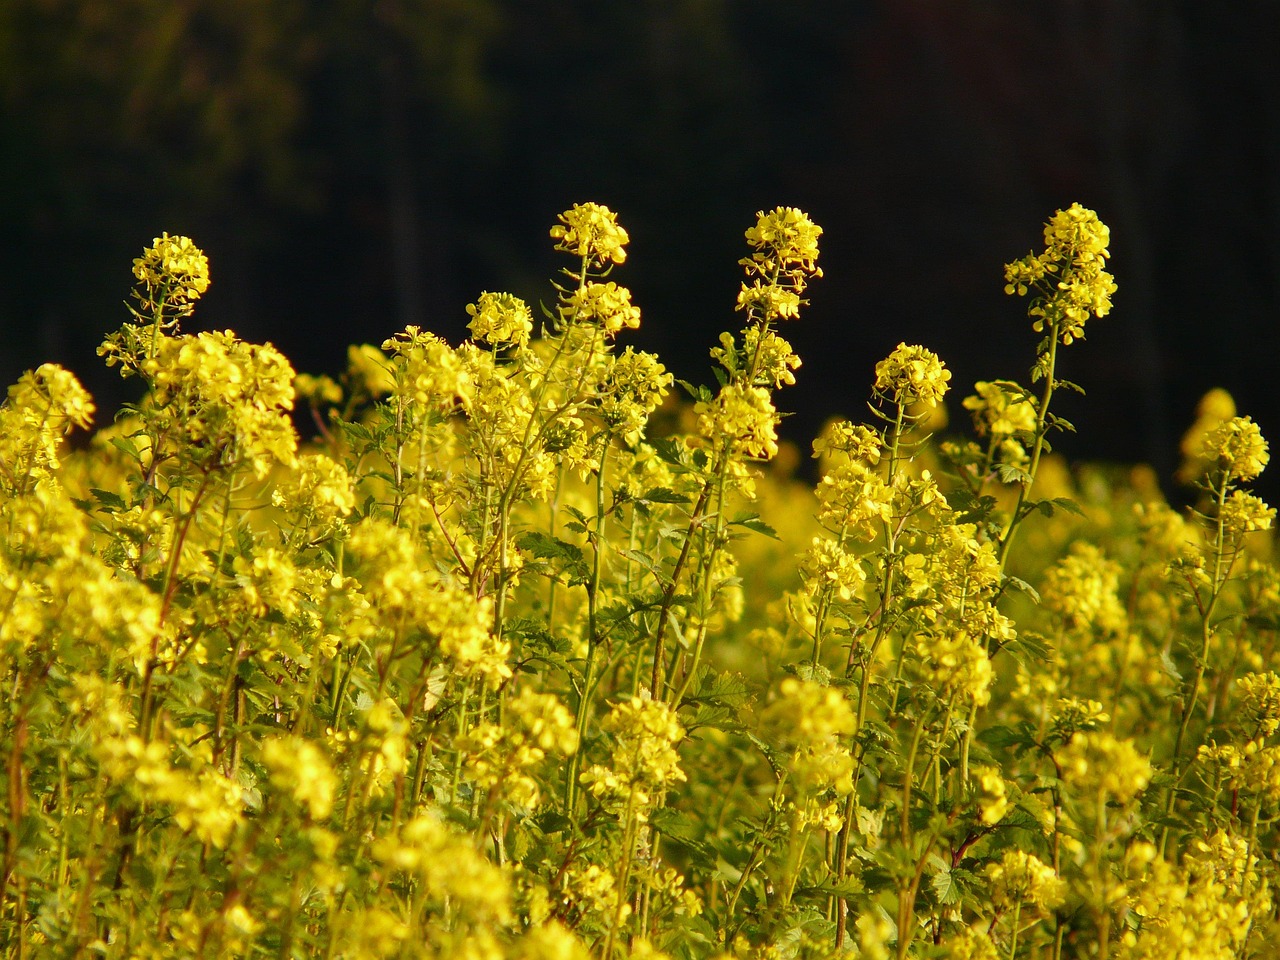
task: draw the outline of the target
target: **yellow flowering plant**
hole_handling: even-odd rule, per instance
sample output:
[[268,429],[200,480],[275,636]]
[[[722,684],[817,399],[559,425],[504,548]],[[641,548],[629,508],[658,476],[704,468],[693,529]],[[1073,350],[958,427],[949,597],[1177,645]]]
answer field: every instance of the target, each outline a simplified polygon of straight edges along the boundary
[[549,237],[568,260],[540,317],[511,293],[483,292],[466,309],[470,339],[457,345],[414,326],[349,350],[347,370],[333,377],[296,374],[279,350],[220,331],[186,331],[209,281],[209,262],[191,239],[162,235],[136,260],[130,317],[101,346],[104,360],[141,384],[141,397],[74,447],[67,434],[92,427],[95,405],[71,371],[49,364],[21,376],[0,406],[0,798],[0,940],[14,957],[597,958],[1271,958],[1280,950],[1275,886],[1280,846],[1280,572],[1274,556],[1274,510],[1248,489],[1270,459],[1262,428],[1215,390],[1182,445],[1194,509],[1171,508],[1143,470],[1068,469],[1050,449],[1061,379],[1059,353],[1110,312],[1109,233],[1095,213],[1076,204],[1048,219],[1044,250],[1005,266],[1006,292],[1026,297],[1037,345],[1029,381],[981,380],[964,400],[973,434],[935,437],[954,383],[943,357],[904,341],[867,370],[867,422],[834,419],[815,442],[816,484],[790,477],[796,454],[779,434],[779,392],[803,371],[781,328],[803,316],[823,230],[795,207],[761,211],[748,229],[735,326],[709,345],[714,381],[676,385],[660,358],[625,343],[643,315],[624,285],[629,237],[613,210],[588,202],[561,213]]

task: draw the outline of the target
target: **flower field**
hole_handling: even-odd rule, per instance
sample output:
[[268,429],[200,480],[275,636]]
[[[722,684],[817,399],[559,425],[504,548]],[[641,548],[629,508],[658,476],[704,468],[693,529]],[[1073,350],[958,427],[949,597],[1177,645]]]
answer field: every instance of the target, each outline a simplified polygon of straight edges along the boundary
[[[1280,957],[1275,887],[1280,847],[1280,586],[1269,507],[1249,491],[1270,456],[1259,427],[1222,390],[1208,394],[1182,445],[1191,509],[1169,507],[1147,469],[1068,468],[1050,446],[1070,425],[1055,412],[1075,342],[1112,311],[1108,227],[1077,203],[1047,220],[1042,248],[1004,266],[1005,292],[1027,305],[1028,380],[959,385],[936,353],[904,342],[866,374],[865,422],[833,421],[812,444],[820,480],[808,486],[774,466],[785,391],[803,371],[782,330],[803,318],[823,231],[798,209],[777,207],[747,230],[735,324],[710,349],[710,384],[677,383],[659,358],[625,345],[642,314],[625,285],[628,235],[611,210],[588,202],[562,213],[549,236],[566,263],[540,313],[510,294],[483,292],[467,308],[471,339],[456,347],[417,327],[351,350],[342,377],[299,375],[279,351],[218,331],[189,333],[210,265],[191,239],[162,235],[134,261],[131,312],[98,353],[136,387],[137,403],[104,417],[72,373],[49,363],[21,377],[0,409],[0,857],[0,941],[10,957],[571,959],[748,958],[1217,960]],[[970,416],[948,427],[946,403]]]

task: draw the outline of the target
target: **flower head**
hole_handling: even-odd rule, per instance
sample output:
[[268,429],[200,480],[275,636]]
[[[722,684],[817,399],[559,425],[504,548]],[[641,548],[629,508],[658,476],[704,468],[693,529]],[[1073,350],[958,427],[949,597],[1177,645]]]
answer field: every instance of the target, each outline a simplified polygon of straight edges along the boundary
[[921,346],[900,343],[887,358],[879,362],[875,367],[876,378],[874,388],[878,394],[905,406],[918,402],[930,408],[937,406],[947,392],[951,374],[936,354]]
[[550,237],[557,241],[555,249],[586,259],[591,265],[601,266],[608,262],[619,264],[626,260],[625,245],[630,241],[627,231],[617,224],[617,217],[608,207],[589,202],[576,205],[558,216],[560,223],[550,229]]

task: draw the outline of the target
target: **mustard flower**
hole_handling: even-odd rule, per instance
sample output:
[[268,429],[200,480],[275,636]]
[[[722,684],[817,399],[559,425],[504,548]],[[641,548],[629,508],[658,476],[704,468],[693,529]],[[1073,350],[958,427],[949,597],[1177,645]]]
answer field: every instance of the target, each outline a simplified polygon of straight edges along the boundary
[[1033,287],[1038,293],[1029,311],[1035,331],[1043,331],[1047,324],[1064,345],[1084,337],[1084,323],[1090,316],[1103,317],[1111,311],[1111,297],[1117,288],[1112,277],[1104,268],[1109,255],[1109,229],[1098,218],[1095,212],[1076,203],[1066,210],[1058,210],[1046,224],[1044,234],[1046,247],[1042,254],[1033,254],[1005,266],[1006,294],[1025,296]]
[[1101,793],[1121,803],[1127,803],[1147,788],[1152,775],[1152,766],[1149,759],[1139,753],[1131,740],[1121,740],[1104,731],[1077,732],[1057,756],[1063,778],[1069,786],[1086,794]]
[[1008,437],[1020,433],[1030,433],[1035,430],[1037,417],[1034,405],[1028,401],[1017,385],[1006,381],[987,382],[981,380],[975,384],[976,394],[966,398],[962,405],[972,412],[975,428],[979,436],[993,435],[997,437]]
[[973,700],[978,706],[983,706],[990,701],[990,689],[994,679],[994,672],[987,654],[981,645],[964,631],[938,633],[919,633],[916,638],[916,647],[922,659],[922,668],[925,678],[942,699],[956,695]]
[[715,401],[696,403],[697,429],[701,435],[713,441],[730,440],[732,453],[765,460],[772,459],[778,452],[776,428],[779,418],[767,388],[728,383],[722,387]]
[[998,768],[990,766],[974,767],[972,773],[976,783],[976,795],[980,819],[984,825],[993,826],[1004,818],[1009,806],[1006,789],[1006,783]]
[[1273,672],[1265,673],[1248,673],[1236,679],[1236,687],[1241,700],[1241,708],[1251,723],[1256,726],[1258,733],[1265,737],[1274,734],[1280,727],[1280,676]]
[[608,262],[619,264],[626,260],[625,246],[630,241],[627,231],[618,224],[616,215],[606,206],[589,202],[575,205],[558,216],[560,223],[551,227],[549,236],[556,241],[555,249],[586,259],[590,264],[600,266]]
[[1215,430],[1225,422],[1238,416],[1234,397],[1226,389],[1212,388],[1203,395],[1197,405],[1195,421],[1182,437],[1179,448],[1183,459],[1176,476],[1180,482],[1190,484],[1203,476],[1212,464],[1206,460],[1205,440]]
[[272,786],[287,793],[299,806],[305,809],[311,820],[326,820],[332,811],[336,781],[332,767],[322,750],[311,741],[295,737],[271,737],[264,742],[262,748],[262,760],[269,773]]
[[1113,632],[1123,631],[1126,623],[1126,613],[1118,595],[1120,570],[1119,564],[1103,555],[1102,550],[1091,544],[1079,542],[1073,544],[1069,553],[1046,572],[1039,591],[1045,608],[1059,615],[1068,627]]
[[947,936],[942,943],[946,952],[941,955],[948,960],[1003,960],[995,945],[986,931],[979,925],[962,928],[958,933]]
[[987,865],[986,872],[991,884],[991,903],[998,908],[1009,908],[1019,904],[1031,905],[1040,911],[1048,911],[1062,902],[1066,886],[1051,866],[1047,865],[1034,855],[1021,850],[1010,850],[1005,852],[1001,860]]
[[790,754],[790,770],[801,790],[817,793],[830,788],[843,795],[852,790],[853,758],[848,748],[841,743],[841,739],[853,733],[855,722],[854,714],[847,700],[837,689],[811,681],[788,677],[780,683],[776,697],[761,714],[762,727]]
[[371,344],[350,345],[347,352],[348,368],[348,376],[353,383],[357,384],[370,396],[376,398],[387,395],[395,389],[395,381],[391,372],[389,360],[383,352]]
[[743,284],[737,298],[736,309],[748,311],[753,317],[767,324],[777,320],[798,319],[802,302],[800,295],[791,288],[777,284],[762,284],[757,281],[750,285]]
[[1269,461],[1269,447],[1256,423],[1249,416],[1232,418],[1223,422],[1204,436],[1201,449],[1205,460],[1214,465],[1232,480],[1251,481],[1262,473]]
[[265,477],[273,463],[292,465],[298,440],[289,415],[294,406],[293,371],[285,357],[270,344],[257,345],[238,340],[230,331],[161,338],[155,355],[142,362],[142,374],[152,385],[152,415],[169,432],[185,438],[192,445],[224,458],[248,461],[258,478]]
[[416,816],[402,825],[396,833],[382,836],[372,843],[373,858],[388,868],[416,876],[426,900],[442,907],[446,902],[462,916],[479,926],[509,923],[511,918],[510,887],[507,874],[479,853],[470,838],[460,836],[437,815],[429,813]]
[[1268,530],[1272,528],[1276,515],[1276,510],[1254,495],[1235,489],[1222,506],[1221,519],[1229,541],[1236,542],[1246,534]]
[[754,249],[750,259],[742,262],[753,266],[762,273],[767,272],[760,267],[775,265],[784,271],[799,270],[815,276],[821,276],[821,270],[815,265],[818,254],[818,239],[824,231],[801,210],[791,207],[778,207],[768,213],[758,212],[756,225],[745,232],[746,241]]
[[818,438],[813,441],[813,457],[831,459],[839,455],[856,460],[862,460],[871,465],[877,464],[881,457],[883,445],[879,434],[864,425],[856,425],[846,420],[834,420],[826,425]]
[[793,351],[790,344],[771,330],[753,324],[744,330],[742,349],[738,349],[732,334],[723,331],[719,338],[721,346],[710,349],[711,357],[733,376],[742,373],[753,385],[779,387],[796,384],[793,371],[801,367],[801,360]]
[[294,388],[297,398],[317,407],[328,405],[336,405],[342,402],[343,394],[341,386],[331,378],[325,375],[316,376],[305,374],[297,374],[294,379]]
[[877,473],[858,460],[850,460],[836,466],[821,479],[816,491],[820,505],[818,515],[819,524],[830,530],[845,530],[868,539],[874,532],[868,525],[872,520],[887,521],[893,517],[893,491]]
[[577,322],[593,322],[599,325],[607,336],[615,336],[624,328],[637,329],[640,322],[640,309],[632,304],[630,290],[611,281],[606,283],[592,282],[563,296],[558,310],[562,323],[567,325]]
[[510,345],[519,348],[527,344],[533,329],[533,318],[529,307],[523,300],[510,294],[482,292],[476,303],[467,305],[466,310],[471,317],[468,327],[474,339],[498,347]]
[[808,587],[817,594],[826,589],[831,589],[840,600],[849,601],[866,581],[867,576],[859,557],[844,550],[837,541],[824,537],[815,536],[800,564],[800,571]]
[[595,390],[600,413],[605,422],[630,444],[638,443],[649,417],[667,395],[673,378],[655,355],[627,347],[621,354],[613,355],[602,369]]
[[349,514],[356,505],[354,488],[345,467],[325,454],[307,453],[299,456],[294,469],[283,475],[272,490],[272,501],[274,505],[299,514],[322,525],[334,524]]
[[937,407],[948,390],[951,375],[937,355],[921,346],[910,346],[901,342],[887,358],[876,364],[874,389],[877,394],[903,406],[919,403],[929,408]]
[[206,292],[210,283],[208,258],[188,237],[170,236],[166,232],[153,240],[152,246],[145,248],[142,256],[133,260],[133,273],[141,286],[136,294],[146,310],[162,302],[182,307],[192,304]]
[[630,800],[641,808],[637,815],[643,820],[647,816],[645,809],[657,803],[668,788],[685,779],[675,747],[685,736],[685,729],[667,703],[638,696],[614,704],[601,727],[613,736],[615,742],[610,767],[594,765],[580,774],[580,780],[596,797],[616,805],[625,806]]
[[18,490],[26,480],[37,480],[47,477],[60,466],[59,451],[63,437],[74,427],[88,428],[94,412],[93,400],[72,373],[57,365],[45,363],[33,371],[27,371],[9,388],[6,401],[0,405],[0,489]]
[[539,805],[541,798],[539,784],[528,774],[541,763],[549,751],[563,757],[576,752],[578,739],[573,716],[554,695],[523,690],[507,704],[505,722],[501,725],[486,722],[478,725],[459,741],[458,748],[467,758],[467,775],[480,787],[497,793],[518,806],[533,808]]
[[576,936],[557,921],[551,920],[531,927],[513,947],[513,960],[590,960],[590,954],[587,948]]
[[389,356],[389,370],[394,386],[391,392],[394,396],[424,405],[431,404],[448,407],[466,391],[466,370],[452,347],[442,339],[411,324],[406,329],[383,343],[382,348]]

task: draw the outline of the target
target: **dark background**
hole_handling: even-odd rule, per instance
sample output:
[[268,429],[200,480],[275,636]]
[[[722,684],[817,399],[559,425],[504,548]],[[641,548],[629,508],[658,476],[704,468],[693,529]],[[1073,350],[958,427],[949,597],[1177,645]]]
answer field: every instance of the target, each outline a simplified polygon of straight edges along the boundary
[[[533,302],[553,296],[547,282],[560,265],[546,234],[557,213],[578,200],[609,204],[632,235],[631,257],[615,274],[643,309],[642,329],[627,341],[657,352],[680,376],[704,382],[717,332],[732,327],[744,232],[760,208],[799,205],[824,227],[820,279],[803,320],[783,330],[804,360],[797,386],[782,394],[786,433],[803,446],[830,414],[861,417],[875,363],[902,339],[934,348],[953,369],[952,424],[974,379],[1025,378],[1035,342],[1021,301],[1003,296],[1002,264],[1040,247],[1043,220],[1077,200],[1111,225],[1117,308],[1062,354],[1061,374],[1085,386],[1089,398],[1064,397],[1061,409],[1080,429],[1059,446],[1078,459],[1153,462],[1167,479],[1200,394],[1224,385],[1276,444],[1280,428],[1280,6],[1273,2],[906,0],[594,0],[5,0],[0,10],[0,368],[5,383],[44,359],[69,364],[109,409],[126,394],[93,347],[124,319],[132,259],[161,231],[191,235],[211,256],[213,285],[188,329],[232,328],[244,338],[274,341],[302,371],[338,373],[349,342],[379,342],[413,322],[457,342],[465,336],[465,306],[483,290],[508,290]],[[1276,501],[1278,465],[1258,488]]]

